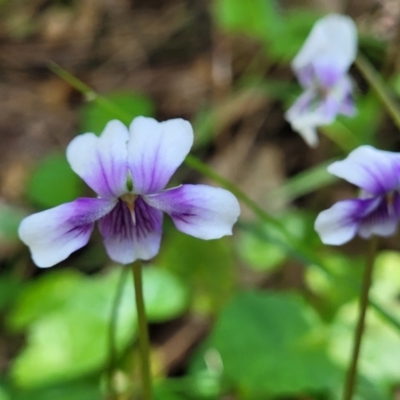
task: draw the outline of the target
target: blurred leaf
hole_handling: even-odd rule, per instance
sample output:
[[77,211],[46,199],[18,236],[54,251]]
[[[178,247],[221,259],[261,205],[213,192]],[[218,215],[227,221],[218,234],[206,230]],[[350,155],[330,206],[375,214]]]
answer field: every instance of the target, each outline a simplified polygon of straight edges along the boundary
[[264,39],[275,32],[280,21],[280,17],[276,9],[276,2],[273,0],[250,0],[246,1],[230,0],[214,0],[213,14],[217,22],[222,28],[228,32],[235,32],[244,33],[259,39]]
[[[290,255],[281,245],[275,243],[274,238],[278,238],[282,235],[275,228],[270,225],[258,222],[251,224],[240,223],[238,227],[243,228],[238,236],[238,250],[240,255],[247,264],[255,270],[268,271],[275,269],[287,259]],[[303,212],[286,210],[281,216],[280,220],[290,234],[306,243],[311,248],[318,243],[318,239],[313,227],[314,217]]]
[[0,277],[0,310],[2,310],[9,306],[17,299],[22,287],[21,281],[17,278],[11,275],[2,274]]
[[325,265],[331,274],[329,275],[317,267],[312,265],[307,268],[305,274],[306,283],[314,293],[320,296],[321,307],[327,317],[331,318],[342,305],[358,297],[360,290],[364,264],[363,259],[352,257],[337,253],[325,253]]
[[267,197],[273,201],[281,199],[286,202],[289,202],[299,197],[310,193],[334,182],[339,178],[327,172],[327,168],[334,160],[328,160],[304,171],[290,178],[281,186],[270,191]]
[[206,349],[214,349],[220,354],[225,379],[252,399],[253,396],[303,393],[307,391],[324,391],[338,383],[340,376],[339,371],[326,354],[326,328],[312,309],[298,296],[291,294],[245,292],[237,295],[222,312],[207,342]]
[[17,208],[0,202],[0,243],[8,242],[17,241],[19,240],[18,235],[18,227],[21,221],[27,214],[21,210]]
[[[152,101],[148,97],[135,93],[122,92],[118,93],[114,93],[103,97],[110,101],[119,109],[128,115],[130,115],[132,119],[138,116],[153,116],[154,114],[155,107]],[[81,115],[81,121],[80,132],[92,132],[98,135],[102,132],[105,126],[110,120],[119,119],[112,111],[104,108],[101,104],[94,102],[89,102],[82,108]]]
[[[20,328],[29,324],[27,346],[16,359],[12,367],[12,378],[22,387],[32,387],[75,378],[100,368],[106,364],[108,353],[108,334],[112,304],[114,299],[120,268],[115,267],[110,273],[93,277],[86,277],[70,270],[55,271],[47,274],[42,278],[32,282],[21,296],[19,302],[9,317],[10,324]],[[187,297],[185,289],[169,272],[150,268],[146,268],[143,275],[144,283],[144,295],[150,321],[162,321],[175,317],[184,311],[187,305]],[[118,311],[118,325],[116,331],[117,348],[121,351],[133,340],[136,329],[136,314],[132,282],[130,278],[125,285]]]
[[201,312],[212,313],[216,312],[227,300],[233,291],[235,283],[235,272],[231,247],[227,238],[217,240],[209,241],[200,240],[184,234],[176,230],[172,231],[168,236],[168,240],[159,256],[157,264],[177,274],[185,284],[191,294],[194,308]]
[[52,154],[40,162],[30,181],[28,189],[28,195],[31,201],[43,208],[53,207],[66,202],[74,200],[81,195],[83,186],[80,178],[72,170],[64,154]]

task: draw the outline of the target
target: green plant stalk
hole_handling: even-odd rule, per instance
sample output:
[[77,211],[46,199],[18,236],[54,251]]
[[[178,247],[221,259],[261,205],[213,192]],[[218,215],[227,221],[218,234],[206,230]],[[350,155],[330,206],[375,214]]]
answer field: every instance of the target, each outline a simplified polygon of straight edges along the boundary
[[141,262],[137,259],[131,266],[133,277],[135,293],[135,297],[138,321],[139,346],[140,350],[141,377],[142,383],[142,396],[143,400],[152,400],[152,386],[150,362],[150,348],[148,331],[148,327],[143,294],[142,273],[142,267]]
[[343,396],[343,400],[351,400],[353,396],[356,384],[357,376],[357,369],[362,340],[365,326],[365,319],[368,306],[369,290],[371,286],[373,269],[377,247],[377,237],[374,237],[370,240],[363,280],[360,298],[359,309],[359,316],[356,328],[352,354],[344,388]]
[[400,129],[400,110],[397,105],[389,94],[385,83],[379,74],[369,62],[362,54],[358,54],[358,55],[355,61],[356,66],[369,84],[383,104],[386,108],[389,114],[399,129]]
[[115,296],[113,301],[110,321],[109,330],[108,342],[109,350],[109,358],[107,379],[108,391],[112,399],[113,399],[117,392],[114,387],[114,380],[113,378],[115,366],[117,358],[116,333],[119,306],[122,298],[123,289],[125,284],[129,268],[122,268],[120,276],[118,280]]
[[[211,168],[192,155],[188,155],[185,160],[185,164],[218,183],[222,186],[236,195],[256,215],[265,222],[275,227],[281,234],[290,246],[290,251],[296,257],[309,264],[313,264],[317,266],[327,274],[332,277],[332,275],[321,259],[318,257],[303,244],[293,237],[278,220],[270,215],[251,199],[234,184],[218,174]],[[52,62],[49,66],[50,70],[77,90],[86,95],[100,104],[107,109],[115,113],[115,116],[128,125],[131,121],[130,116],[110,101],[95,92],[94,90],[58,65]],[[371,301],[372,307],[387,321],[400,331],[400,321],[383,309],[378,304]],[[285,243],[283,239],[277,239],[276,243],[287,250],[289,246]]]

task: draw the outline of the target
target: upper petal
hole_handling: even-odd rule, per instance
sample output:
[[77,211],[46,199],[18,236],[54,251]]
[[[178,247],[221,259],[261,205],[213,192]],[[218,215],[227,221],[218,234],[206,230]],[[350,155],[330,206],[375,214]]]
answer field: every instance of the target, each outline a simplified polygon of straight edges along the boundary
[[144,200],[150,205],[169,214],[173,220],[176,227],[181,231],[190,235],[203,239],[215,239],[232,233],[232,228],[240,213],[240,206],[235,196],[227,190],[204,185],[183,185],[154,195],[144,196]]
[[162,212],[151,207],[145,203],[141,197],[138,197],[135,202],[134,211],[135,215],[133,219],[131,212],[123,201],[119,201],[117,205],[112,211],[99,221],[99,228],[104,240],[107,252],[110,258],[116,262],[123,264],[129,264],[137,259],[148,260],[152,258],[158,253],[160,246],[162,231]]
[[105,128],[100,137],[98,137],[92,133],[81,134],[72,140],[67,149],[67,158],[72,168],[96,193],[105,198],[115,198],[127,192],[127,178],[128,174],[127,151],[127,143],[129,139],[129,135],[128,130],[124,124],[116,119],[108,123]]
[[396,189],[400,183],[400,154],[387,151],[378,150],[371,146],[365,145],[359,147],[351,152],[344,160],[335,162],[328,167],[328,171],[336,176],[340,177],[372,194],[381,195]]
[[335,204],[330,208],[321,212],[316,219],[314,227],[321,239],[322,243],[333,245],[340,245],[345,243],[352,239],[356,234],[360,225],[361,219],[370,213],[378,206],[380,199],[356,199],[340,201]]
[[316,76],[321,80],[321,83],[333,84],[339,76],[344,74],[355,59],[357,48],[357,29],[352,19],[346,16],[337,14],[330,14],[321,19],[316,22],[301,49],[292,62],[292,66],[296,73],[303,75],[304,69],[312,65],[315,71]]
[[163,122],[157,122],[155,119],[143,117],[136,117],[130,125],[130,139],[128,147],[128,157],[129,165],[133,180],[134,192],[140,194],[156,193],[163,189],[167,184],[170,178],[177,168],[183,162],[193,143],[193,131],[189,122],[182,119],[174,119]]
[[85,245],[88,241],[94,226],[94,222],[109,212],[115,206],[115,202],[104,199],[81,198],[72,202],[61,205],[54,208],[31,215],[24,219],[21,223],[19,229],[19,235],[22,241],[30,247],[32,257],[36,265],[40,267],[50,267],[67,258],[71,253]]

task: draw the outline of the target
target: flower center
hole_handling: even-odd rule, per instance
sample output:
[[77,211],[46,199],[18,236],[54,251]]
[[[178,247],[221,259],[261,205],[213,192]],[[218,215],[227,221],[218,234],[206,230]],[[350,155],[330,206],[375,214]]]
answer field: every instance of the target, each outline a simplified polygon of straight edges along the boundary
[[129,210],[131,215],[133,224],[136,225],[135,205],[135,201],[137,197],[136,195],[131,193],[129,193],[122,195],[120,198],[125,204]]

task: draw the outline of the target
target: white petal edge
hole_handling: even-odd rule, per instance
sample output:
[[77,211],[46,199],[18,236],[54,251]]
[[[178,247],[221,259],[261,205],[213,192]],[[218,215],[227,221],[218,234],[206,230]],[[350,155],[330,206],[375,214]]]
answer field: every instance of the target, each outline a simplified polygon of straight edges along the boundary
[[19,227],[19,236],[24,243],[29,246],[33,260],[38,267],[45,268],[50,267],[64,260],[73,252],[87,244],[94,226],[94,222],[109,212],[115,206],[115,202],[103,199],[93,199],[83,198],[28,216],[22,221]]
[[127,192],[127,178],[128,174],[127,151],[127,143],[129,139],[129,133],[127,127],[121,122],[117,120],[113,120],[108,122],[100,137],[92,133],[86,133],[78,136],[71,141],[67,148],[67,158],[74,172],[78,174],[99,196],[106,198],[115,198]]
[[358,222],[353,218],[359,206],[357,200],[345,200],[343,201],[339,201],[330,208],[321,212],[317,217],[314,226],[321,239],[324,244],[333,245],[341,245],[351,240],[356,235],[358,228]]
[[217,188],[205,185],[184,185],[170,189],[156,195],[144,196],[144,200],[151,206],[169,214],[178,230],[195,237],[206,240],[219,238],[223,236],[232,234],[232,227],[237,220],[240,213],[240,206],[238,201],[234,195],[225,189]]
[[355,59],[357,50],[357,29],[353,20],[349,17],[337,14],[329,14],[316,22],[305,42],[292,62],[292,66],[295,71],[299,70],[312,63],[324,64],[328,65],[333,63],[342,73],[346,72]]
[[132,122],[130,126],[130,139],[128,147],[128,160],[133,180],[134,192],[138,194],[146,194],[157,193],[165,187],[175,171],[181,164],[189,152],[193,142],[193,130],[191,125],[188,121],[181,119],[173,119],[162,122],[159,122],[152,118],[140,117],[136,117]]
[[400,154],[382,150],[378,150],[371,146],[367,145],[363,145],[352,151],[344,160],[335,162],[328,167],[328,172],[346,180],[351,183],[363,189],[371,194],[382,195],[397,188],[400,183]]

